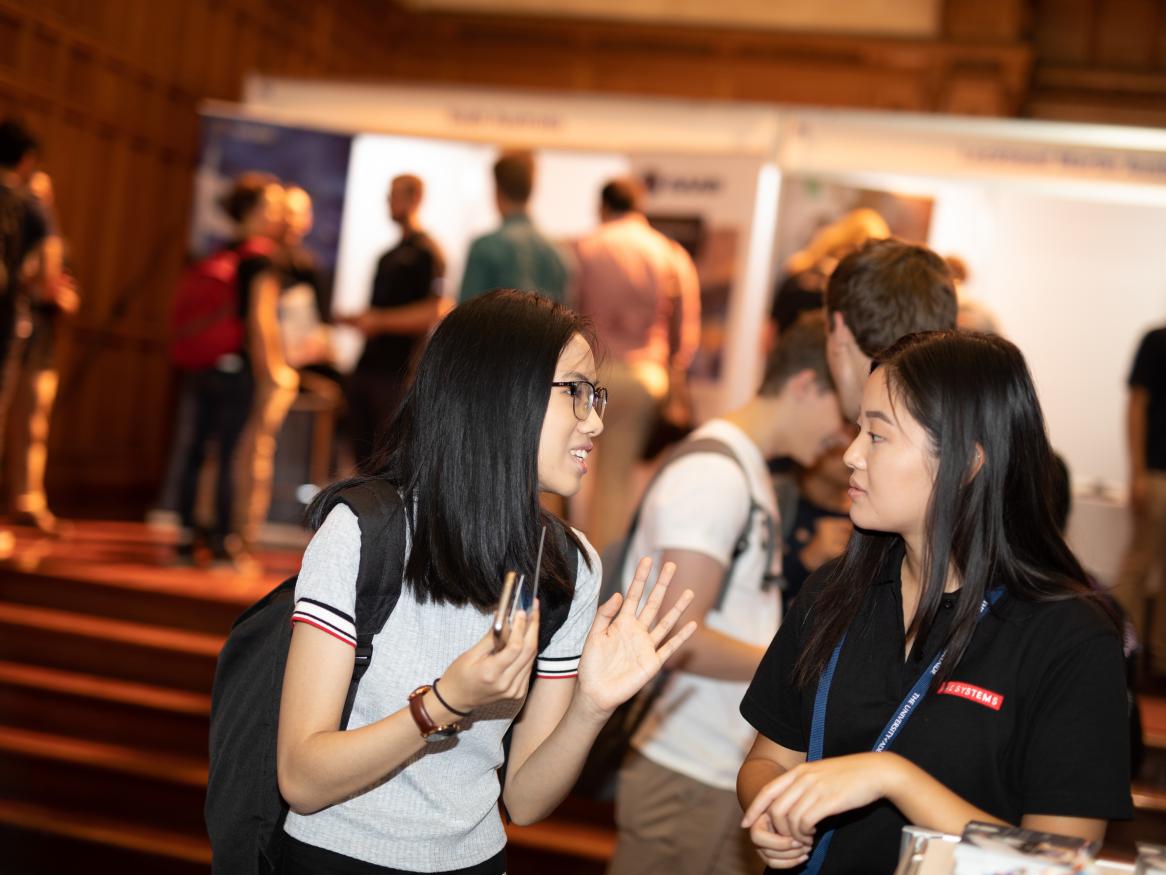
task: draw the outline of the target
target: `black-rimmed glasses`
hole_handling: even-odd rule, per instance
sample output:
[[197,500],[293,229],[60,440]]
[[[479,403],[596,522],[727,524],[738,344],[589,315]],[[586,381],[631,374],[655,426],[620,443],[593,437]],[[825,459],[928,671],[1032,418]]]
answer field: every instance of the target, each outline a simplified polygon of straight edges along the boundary
[[573,410],[576,417],[579,421],[586,421],[593,408],[602,419],[608,400],[608,392],[606,388],[598,387],[586,380],[574,380],[570,381],[555,381],[550,384],[554,387],[568,387],[573,400]]

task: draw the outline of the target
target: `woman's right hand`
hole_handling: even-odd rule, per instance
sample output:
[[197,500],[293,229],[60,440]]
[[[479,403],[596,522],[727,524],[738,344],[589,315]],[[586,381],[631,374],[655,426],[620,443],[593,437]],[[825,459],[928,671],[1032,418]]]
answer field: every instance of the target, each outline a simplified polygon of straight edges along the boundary
[[497,701],[522,699],[526,694],[538,645],[539,609],[537,599],[531,612],[519,611],[514,619],[507,645],[495,653],[492,629],[488,629],[484,637],[455,659],[440,678],[440,696],[454,708],[467,712]]
[[791,836],[778,832],[768,814],[763,812],[749,829],[750,840],[761,858],[769,868],[782,869],[792,868],[805,862],[809,858],[810,846]]

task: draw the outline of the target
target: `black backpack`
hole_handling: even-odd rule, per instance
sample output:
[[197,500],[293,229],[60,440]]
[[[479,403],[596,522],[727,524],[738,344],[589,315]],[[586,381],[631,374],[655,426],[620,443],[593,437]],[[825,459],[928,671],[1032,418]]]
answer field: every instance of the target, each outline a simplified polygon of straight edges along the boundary
[[[599,801],[609,801],[614,798],[619,768],[630,747],[632,739],[666,685],[670,673],[666,668],[629,700],[617,708],[598,735],[585,762],[573,792]],[[624,538],[609,545],[603,552],[603,579],[600,598],[601,604],[614,593],[623,590],[623,569],[648,494],[667,466],[682,457],[700,453],[710,453],[729,457],[748,476],[738,457],[726,443],[714,438],[698,438],[681,442],[657,471],[645,490]],[[736,542],[722,581],[715,607],[722,605],[737,558],[747,549],[755,514],[761,513],[767,522],[767,547],[770,561],[777,546],[774,520],[751,495],[746,522]]]
[[[213,685],[209,743],[209,771],[204,816],[213,852],[212,871],[218,875],[237,875],[275,872],[279,861],[288,806],[279,793],[276,766],[276,746],[280,700],[292,628],[296,576],[284,581],[237,618],[219,656]],[[346,729],[359,684],[373,657],[373,638],[383,629],[401,594],[406,540],[404,507],[395,486],[382,479],[370,479],[339,492],[329,509],[342,502],[356,514],[362,537],[356,589],[355,620],[357,639],[355,661],[340,725]],[[571,600],[544,607],[539,646],[540,652],[566,620]],[[577,566],[577,554],[560,526],[554,526],[556,539],[568,560],[568,570],[573,579]]]

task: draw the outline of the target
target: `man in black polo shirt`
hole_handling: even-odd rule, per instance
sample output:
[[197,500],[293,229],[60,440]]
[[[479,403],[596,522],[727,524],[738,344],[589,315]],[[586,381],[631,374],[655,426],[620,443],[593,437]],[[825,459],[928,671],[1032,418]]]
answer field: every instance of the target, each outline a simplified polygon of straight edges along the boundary
[[398,407],[406,389],[411,362],[427,334],[450,308],[441,295],[445,271],[444,258],[438,246],[420,227],[418,217],[424,189],[421,179],[411,174],[393,178],[388,195],[389,216],[401,227],[401,241],[380,258],[375,272],[369,310],[357,316],[336,320],[360,329],[367,337],[365,349],[348,383],[349,426],[356,463],[363,471],[376,449],[376,441]]
[[[1166,554],[1166,327],[1147,332],[1140,343],[1129,379],[1127,430],[1130,465],[1130,506],[1133,514],[1134,532],[1112,592],[1134,623],[1140,640],[1146,641],[1146,586],[1151,568],[1162,567]],[[1155,598],[1150,642],[1151,672],[1161,678],[1166,678],[1166,592]]]

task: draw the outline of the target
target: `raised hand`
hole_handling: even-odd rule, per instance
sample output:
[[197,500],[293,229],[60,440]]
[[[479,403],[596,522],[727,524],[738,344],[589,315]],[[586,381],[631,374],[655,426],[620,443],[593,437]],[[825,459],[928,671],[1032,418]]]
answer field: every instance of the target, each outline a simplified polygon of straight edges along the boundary
[[640,561],[626,598],[617,593],[598,609],[582,653],[578,677],[579,691],[598,713],[607,714],[634,695],[659,672],[665,661],[683,645],[698,627],[695,621],[690,621],[670,638],[668,636],[693,598],[691,590],[685,592],[670,611],[657,621],[660,606],[675,569],[671,562],[664,565],[648,599],[641,610],[639,605],[652,565],[651,559],[646,557]]

